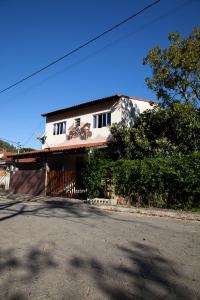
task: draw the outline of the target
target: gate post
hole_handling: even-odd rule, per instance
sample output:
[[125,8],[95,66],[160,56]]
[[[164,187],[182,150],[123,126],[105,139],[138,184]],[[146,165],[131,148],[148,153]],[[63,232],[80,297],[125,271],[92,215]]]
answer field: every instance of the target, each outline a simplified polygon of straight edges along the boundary
[[49,168],[46,156],[45,155],[45,160],[44,164],[45,170],[45,196],[47,196],[48,181],[48,174]]

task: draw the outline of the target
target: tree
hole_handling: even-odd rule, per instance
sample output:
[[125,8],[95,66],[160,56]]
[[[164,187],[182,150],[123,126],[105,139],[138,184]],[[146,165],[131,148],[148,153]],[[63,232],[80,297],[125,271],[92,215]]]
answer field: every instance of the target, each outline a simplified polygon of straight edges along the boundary
[[7,151],[12,152],[16,152],[16,150],[17,150],[15,146],[12,145],[7,142],[4,141],[0,139],[0,151],[2,152]]
[[111,133],[113,137],[114,141],[117,145],[122,158],[131,159],[142,159],[146,157],[164,156],[168,156],[175,153],[187,153],[200,150],[200,115],[198,110],[190,103],[183,104],[179,102],[173,104],[169,107],[164,109],[158,106],[154,107],[154,109],[143,112],[137,119],[133,127],[131,128],[126,128],[118,124],[114,124],[111,128]]
[[[0,139],[0,152],[4,152],[7,151],[12,152],[16,152],[18,151],[17,147],[16,147],[11,144]],[[27,152],[35,150],[36,149],[30,148],[20,148],[20,152]]]
[[152,77],[147,77],[145,80],[148,87],[156,93],[157,97],[162,103],[164,107],[169,106],[176,101],[179,101],[183,103],[191,103],[198,106],[200,99],[200,28],[196,28],[191,33],[188,38],[183,38],[180,33],[171,33],[168,38],[171,44],[168,48],[162,49],[158,46],[148,52],[148,54],[144,59],[143,65],[149,65],[152,70]]
[[200,92],[200,28],[195,28],[188,38],[182,38],[179,33],[172,33],[169,35],[170,47],[162,49],[158,46],[148,52],[148,54],[144,60],[144,64],[150,66],[152,70],[152,78],[146,78],[147,86],[153,90],[161,101],[161,105],[154,107],[154,109],[146,111],[137,118],[135,123],[132,128],[126,128],[120,125],[114,125],[111,129],[111,133],[120,151],[121,157],[129,159],[142,159],[146,157],[150,157],[162,155],[170,155],[174,153],[187,153],[200,150],[200,112],[199,108]]
[[36,150],[33,148],[28,147],[29,148],[20,148],[20,152],[28,152]]

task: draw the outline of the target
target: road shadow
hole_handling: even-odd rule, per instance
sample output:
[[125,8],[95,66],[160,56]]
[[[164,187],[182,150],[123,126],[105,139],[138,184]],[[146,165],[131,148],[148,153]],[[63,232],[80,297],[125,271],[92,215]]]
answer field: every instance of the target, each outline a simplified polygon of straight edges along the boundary
[[20,216],[24,216],[29,215],[40,217],[52,217],[66,219],[74,217],[81,219],[90,217],[92,218],[106,216],[108,215],[108,213],[97,209],[94,209],[85,204],[69,201],[46,201],[42,203],[36,203],[24,202],[12,200],[11,201],[5,200],[0,200],[0,222]]
[[[114,222],[135,223],[147,224],[147,222],[138,218],[136,219],[131,216],[130,218],[124,217],[123,218],[123,214],[114,213],[112,212],[99,209],[88,204],[83,203],[81,200],[73,199],[75,200],[69,199],[61,200],[64,198],[56,199],[52,198],[52,199],[49,198],[42,202],[38,203],[30,202],[31,199],[23,202],[18,200],[20,198],[18,197],[14,200],[7,200],[9,199],[0,200],[0,222],[1,222],[21,216],[29,216],[45,218],[56,218],[60,219],[69,220],[76,223],[83,223],[91,227],[95,225],[86,221],[100,219],[104,222],[109,219]],[[154,224],[148,222],[148,226],[157,229],[158,227]],[[43,197],[41,200],[45,198]]]
[[23,255],[16,252],[16,248],[0,248],[0,299],[17,300],[23,300],[27,299],[26,286],[28,287],[33,281],[40,278],[41,274],[43,274],[58,267],[58,265],[53,256],[50,250],[46,251],[46,250],[39,246],[34,247],[30,248]]
[[72,268],[78,270],[82,277],[85,275],[89,277],[88,282],[93,279],[97,287],[106,298],[115,300],[132,299],[143,299],[147,300],[154,299],[177,299],[193,300],[197,299],[189,287],[183,284],[184,276],[178,269],[178,267],[175,262],[160,255],[156,247],[154,247],[140,243],[132,242],[129,247],[119,246],[114,251],[120,253],[117,255],[119,263],[116,264],[112,263],[107,264],[103,263],[96,257],[78,257],[74,256],[70,261],[69,264]]

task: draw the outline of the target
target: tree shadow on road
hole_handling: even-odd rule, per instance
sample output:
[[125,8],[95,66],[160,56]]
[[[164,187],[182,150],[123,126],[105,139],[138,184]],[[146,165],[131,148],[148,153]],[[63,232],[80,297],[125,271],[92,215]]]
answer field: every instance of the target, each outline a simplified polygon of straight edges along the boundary
[[[32,199],[27,200],[23,201],[18,200],[19,196],[16,200],[12,200],[4,199],[0,201],[0,222],[20,216],[29,216],[45,218],[56,218],[60,219],[69,220],[75,223],[83,223],[91,227],[95,225],[87,222],[92,220],[101,219],[104,223],[108,220],[112,220],[113,222],[138,223],[147,224],[147,222],[143,220],[136,219],[132,217],[128,218],[123,216],[123,214],[115,213],[99,209],[86,204],[79,200],[66,199],[60,198],[50,198],[48,200],[43,197],[39,199],[39,203],[35,202],[31,202]],[[148,226],[149,226],[157,230],[158,226],[152,223],[148,222]]]
[[15,248],[5,248],[0,249],[0,279],[1,277],[0,286],[0,299],[17,300],[21,300],[28,299],[27,295],[23,291],[23,287],[29,286],[34,280],[39,278],[41,274],[48,270],[53,269],[58,267],[58,266],[52,255],[50,251],[46,251],[39,246],[37,246],[29,249],[24,255],[17,253]]
[[29,215],[41,217],[52,217],[65,219],[72,217],[83,218],[99,216],[105,216],[108,214],[105,212],[82,205],[69,203],[56,203],[52,201],[37,204],[33,204],[24,202],[16,201],[18,202],[12,201],[12,202],[0,204],[0,215],[1,213],[0,221],[4,221],[15,217],[25,215],[23,216]]
[[83,218],[99,216],[107,216],[108,214],[107,212],[96,209],[91,208],[86,205],[78,203],[74,203],[66,199],[65,201],[51,200],[47,201],[43,201],[43,203],[29,203],[18,201],[12,201],[4,203],[4,202],[0,204],[0,211],[1,215],[5,214],[6,215],[0,218],[0,222],[20,215],[30,215],[42,217],[50,217],[63,218],[63,219],[72,217]]
[[[147,300],[152,299],[184,299],[191,300],[196,299],[192,291],[182,283],[185,278],[183,274],[178,269],[176,263],[161,256],[156,248],[148,245],[132,242],[130,247],[118,246],[116,250],[120,252],[119,263],[115,264],[113,263],[105,264],[95,257],[73,257],[70,262],[71,267],[78,270],[83,275],[84,273],[91,278],[90,279],[94,280],[97,287],[104,295],[110,299],[116,300],[131,299],[143,299]],[[121,264],[120,261],[123,256]]]

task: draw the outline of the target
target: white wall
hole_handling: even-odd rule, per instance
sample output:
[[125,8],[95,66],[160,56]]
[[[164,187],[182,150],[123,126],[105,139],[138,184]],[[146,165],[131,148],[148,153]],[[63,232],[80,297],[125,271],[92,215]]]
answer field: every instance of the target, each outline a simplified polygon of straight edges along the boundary
[[152,109],[153,107],[151,103],[149,101],[145,100],[140,100],[133,98],[127,98],[123,97],[121,100],[121,120],[122,124],[128,127],[133,126],[134,123],[136,118],[147,109]]
[[5,187],[5,190],[8,190],[9,188],[10,177],[10,173],[5,171],[4,170],[4,174],[3,175],[3,170],[0,170],[0,187],[1,185]]
[[[111,111],[111,123],[119,122],[121,119],[121,107],[119,103],[112,103],[110,104],[106,103],[106,104],[98,106],[85,109],[80,109],[78,110],[70,116],[69,114],[64,114],[47,119],[45,131],[45,135],[47,136],[44,147],[42,148],[57,146],[63,146],[80,144],[84,144],[96,142],[101,142],[106,141],[110,139],[110,134],[109,127],[93,128],[93,115]],[[91,123],[90,131],[92,132],[92,136],[86,140],[82,140],[78,137],[67,140],[67,136],[69,132],[69,127],[73,126],[76,118],[80,118],[81,122],[80,127],[87,123]],[[66,120],[66,134],[57,135],[53,135],[53,125],[58,122],[62,122]]]
[[[64,113],[53,116],[48,117],[46,123],[45,134],[47,137],[43,148],[58,146],[63,146],[81,144],[85,144],[95,142],[100,142],[107,141],[111,139],[109,127],[93,128],[93,115],[111,111],[111,123],[116,123],[123,122],[127,127],[134,123],[135,117],[145,110],[151,107],[149,102],[139,101],[139,100],[122,97],[118,102],[108,103],[101,104],[93,106],[92,105],[87,108],[79,109],[75,110],[71,112]],[[74,121],[77,117],[81,119],[81,127],[86,123],[91,123],[90,131],[92,132],[92,136],[86,140],[82,140],[78,137],[67,140],[67,136],[69,132],[69,128],[74,125]],[[57,135],[53,135],[53,125],[58,122],[63,122],[61,121],[66,121],[66,134]]]

